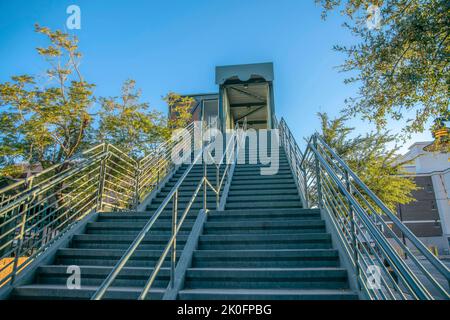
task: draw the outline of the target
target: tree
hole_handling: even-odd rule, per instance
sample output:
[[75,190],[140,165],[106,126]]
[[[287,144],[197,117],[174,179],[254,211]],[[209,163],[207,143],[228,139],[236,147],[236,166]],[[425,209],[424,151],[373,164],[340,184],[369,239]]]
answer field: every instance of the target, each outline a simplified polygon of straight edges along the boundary
[[166,118],[159,111],[149,110],[149,104],[144,102],[139,102],[141,95],[141,91],[136,88],[136,84],[134,80],[128,80],[123,83],[121,97],[99,98],[101,106],[98,136],[100,141],[108,142],[113,144],[132,157],[137,158],[151,151],[158,143],[162,142],[167,134],[167,123]]
[[345,125],[347,118],[343,116],[330,120],[326,113],[319,113],[318,115],[321,121],[321,136],[329,146],[335,150],[338,154],[361,179],[391,210],[395,210],[397,204],[406,204],[414,200],[411,196],[411,192],[417,189],[415,183],[409,178],[401,176],[404,172],[402,168],[404,163],[399,162],[397,154],[398,148],[396,147],[389,150],[387,145],[396,141],[396,136],[392,135],[388,132],[373,132],[351,138],[349,136],[353,133],[354,129]]
[[40,163],[44,168],[50,165],[63,162],[77,153],[86,141],[87,134],[90,129],[91,117],[88,111],[93,101],[93,85],[86,82],[83,78],[78,67],[80,62],[81,54],[78,50],[78,39],[67,34],[36,25],[36,32],[47,36],[50,41],[50,46],[43,48],[37,48],[38,53],[47,60],[50,65],[45,78],[38,80],[29,75],[12,76],[12,81],[0,84],[0,105],[3,109],[0,114],[0,163],[3,173],[10,172],[15,163],[22,161],[29,163]]
[[173,92],[169,92],[163,99],[168,105],[169,109],[169,115],[168,128],[172,130],[186,127],[192,119],[191,107],[195,101],[194,98],[186,96],[182,96]]
[[[428,120],[444,116],[448,113],[450,76],[449,68],[450,42],[450,3],[445,0],[314,0],[324,8],[323,17],[331,10],[342,7],[342,13],[348,17],[351,22],[343,24],[361,41],[355,46],[342,46],[336,45],[334,49],[347,55],[345,63],[341,67],[341,71],[357,74],[346,79],[346,83],[360,83],[358,95],[347,100],[346,115],[359,115],[374,122],[381,129],[389,118],[396,120],[407,120],[403,132],[405,137],[415,132],[423,132],[425,124]],[[374,11],[379,8],[380,28],[367,28],[367,19],[375,19]],[[411,113],[416,114],[411,119],[406,116]]]

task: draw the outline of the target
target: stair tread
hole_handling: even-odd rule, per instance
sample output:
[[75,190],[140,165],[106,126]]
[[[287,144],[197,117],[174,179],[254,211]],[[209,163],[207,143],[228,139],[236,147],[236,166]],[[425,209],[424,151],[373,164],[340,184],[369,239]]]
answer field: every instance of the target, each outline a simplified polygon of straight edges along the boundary
[[248,268],[238,268],[232,267],[228,268],[212,267],[197,267],[193,268],[188,268],[187,271],[215,272],[219,272],[218,275],[224,276],[222,272],[236,272],[259,273],[264,273],[269,271],[272,272],[298,272],[319,271],[333,271],[346,272],[346,269],[341,267],[300,267],[302,268],[296,267],[270,267],[258,268],[254,267]]
[[179,291],[180,294],[187,293],[212,294],[235,294],[239,295],[252,294],[271,295],[290,294],[296,294],[300,295],[305,294],[315,294],[319,295],[338,294],[354,294],[353,290],[347,289],[280,289],[226,289],[220,288],[216,289],[204,288],[200,288],[196,289],[194,288],[192,289],[183,289]]

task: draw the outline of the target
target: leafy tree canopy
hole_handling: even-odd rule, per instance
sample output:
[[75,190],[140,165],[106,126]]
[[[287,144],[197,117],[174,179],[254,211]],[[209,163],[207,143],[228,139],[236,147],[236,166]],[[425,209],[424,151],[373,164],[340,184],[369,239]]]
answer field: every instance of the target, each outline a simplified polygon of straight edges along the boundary
[[168,105],[170,114],[169,119],[168,127],[173,130],[174,129],[183,128],[187,126],[192,119],[191,108],[195,102],[194,98],[186,96],[182,96],[178,94],[173,92],[169,92],[163,99]]
[[59,31],[54,32],[47,28],[36,25],[36,31],[48,37],[51,44],[44,48],[37,48],[38,53],[47,60],[50,66],[40,84],[33,76],[27,75],[13,76],[12,81],[0,84],[0,104],[3,108],[0,114],[0,138],[1,142],[0,155],[0,163],[6,171],[11,169],[10,165],[18,161],[25,161],[31,163],[40,162],[44,167],[55,163],[59,163],[73,156],[83,143],[92,119],[88,111],[93,101],[93,85],[84,81],[78,67],[81,55],[78,51],[77,39]]
[[[172,116],[168,121],[162,113],[150,109],[149,104],[140,101],[141,91],[137,89],[135,80],[126,80],[119,97],[95,98],[93,93],[94,85],[85,81],[79,68],[81,54],[78,49],[78,38],[57,30],[53,31],[48,28],[37,25],[35,31],[47,37],[49,43],[48,47],[37,48],[37,52],[48,62],[49,68],[43,77],[36,77],[25,74],[11,77],[11,81],[0,83],[0,171],[1,184],[11,177],[19,177],[28,165],[40,164],[44,168],[60,163],[74,156],[88,145],[98,144],[102,141],[115,144],[131,156],[139,157],[149,152],[159,143],[170,137],[172,130],[183,127],[191,120],[190,107],[195,100],[170,92],[164,99],[172,110]],[[93,109],[98,104],[100,109],[99,113],[93,113]]]
[[410,193],[418,188],[410,178],[400,176],[404,171],[402,168],[403,163],[399,162],[397,154],[398,148],[396,147],[391,149],[387,146],[396,141],[396,136],[392,135],[388,132],[372,132],[365,135],[359,135],[355,137],[349,137],[355,129],[346,125],[347,118],[343,116],[334,119],[330,119],[326,113],[319,113],[318,115],[321,121],[321,135],[328,145],[334,149],[361,179],[391,210],[395,211],[397,204],[405,204],[414,200]]
[[[357,75],[347,78],[346,83],[360,83],[359,95],[347,100],[346,115],[359,115],[376,123],[378,128],[382,128],[388,119],[407,121],[403,131],[405,137],[415,132],[423,132],[426,121],[439,117],[448,117],[450,73],[449,67],[450,45],[450,2],[446,0],[314,0],[324,8],[323,14],[324,18],[329,11],[340,8],[342,13],[348,17],[350,22],[344,24],[360,41],[357,45],[347,46],[336,45],[334,49],[347,55],[347,59],[340,70]],[[376,10],[367,10],[372,5],[379,8],[380,28],[368,28],[366,19],[375,19]],[[409,114],[415,115],[408,119]]]
[[100,113],[99,140],[111,143],[118,147],[123,151],[136,158],[151,151],[158,143],[162,142],[163,137],[167,134],[167,124],[166,118],[161,112],[150,110],[149,104],[144,102],[140,102],[141,91],[136,89],[136,84],[134,80],[127,80],[123,85],[120,97],[100,98],[101,109]]

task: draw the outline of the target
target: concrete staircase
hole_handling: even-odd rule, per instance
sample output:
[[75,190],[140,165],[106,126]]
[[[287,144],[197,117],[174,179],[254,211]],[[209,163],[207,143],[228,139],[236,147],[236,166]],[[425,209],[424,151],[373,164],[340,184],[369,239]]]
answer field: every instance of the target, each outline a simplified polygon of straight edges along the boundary
[[[319,210],[303,208],[285,154],[280,150],[279,170],[276,175],[262,176],[260,172],[261,165],[244,164],[236,166],[225,210],[208,212],[208,218],[191,266],[187,271],[184,289],[179,292],[179,299],[226,299],[287,299],[291,300],[346,299],[357,299],[357,295],[348,288],[347,270],[340,267],[338,251],[332,248],[331,237],[326,231],[324,222],[321,218]],[[250,150],[250,158],[255,156]]]
[[[325,225],[318,210],[303,208],[285,154],[280,150],[279,170],[276,175],[261,176],[259,164],[237,164],[227,199],[225,211],[210,211],[190,266],[186,271],[184,287],[178,294],[178,299],[357,299],[357,295],[348,288],[347,270],[340,267],[338,251],[332,248],[331,236],[326,232]],[[83,233],[74,235],[66,248],[60,248],[49,265],[40,265],[32,282],[15,288],[12,293],[12,299],[89,299],[119,259],[186,169],[188,165],[183,165],[157,194],[145,212],[122,212],[100,213],[96,221],[89,223]],[[172,203],[163,212],[136,252],[105,295],[105,299],[137,299],[171,234]],[[195,165],[179,190],[179,216],[181,215],[203,174],[201,165]],[[177,256],[180,256],[203,200],[201,193],[189,213],[177,241]],[[169,262],[166,261],[151,290],[148,299],[161,299],[169,282]],[[81,269],[81,289],[68,289],[66,283],[69,276],[67,270],[69,265],[78,265]],[[215,208],[215,197],[212,191],[208,191],[208,208]],[[215,170],[211,165],[207,170],[211,182],[215,185]],[[249,150],[247,157],[251,158],[256,155]]]
[[[12,299],[89,299],[130,245],[144,225],[159,206],[188,166],[183,164],[152,201],[145,212],[114,212],[100,213],[96,221],[89,223],[83,233],[74,235],[67,248],[59,248],[50,265],[43,265],[38,268],[32,283],[15,288],[12,293]],[[137,299],[170,237],[171,233],[172,204],[169,204],[144,240],[106,294],[104,299]],[[182,214],[195,189],[203,174],[203,166],[195,165],[179,190],[178,217]],[[177,239],[177,256],[180,257],[197,213],[204,203],[201,193],[190,210]],[[169,262],[167,258],[147,299],[161,299],[169,281]],[[71,265],[80,266],[81,276],[81,289],[68,289],[66,283],[70,274],[66,272]],[[215,207],[215,199],[213,191],[209,191],[207,199],[210,207]],[[215,183],[215,171],[212,165],[207,168],[211,181]]]

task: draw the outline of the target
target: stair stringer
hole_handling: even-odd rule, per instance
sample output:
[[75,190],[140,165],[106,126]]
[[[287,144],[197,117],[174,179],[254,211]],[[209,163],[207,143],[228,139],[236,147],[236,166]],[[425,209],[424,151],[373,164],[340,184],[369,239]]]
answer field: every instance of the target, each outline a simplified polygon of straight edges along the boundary
[[63,234],[60,238],[55,241],[37,257],[22,271],[18,275],[13,284],[9,283],[0,288],[0,300],[8,300],[14,288],[32,283],[35,278],[38,268],[42,265],[50,264],[54,262],[57,251],[62,248],[67,247],[75,234],[84,233],[87,224],[96,220],[98,216],[98,212],[92,212],[79,221]]
[[361,290],[357,275],[355,273],[353,264],[349,257],[343,244],[343,241],[339,235],[339,233],[328,212],[325,208],[320,208],[320,214],[322,218],[325,222],[325,227],[328,233],[330,233],[332,240],[332,247],[338,251],[340,263],[347,270],[349,286],[358,296],[359,299],[364,300],[368,299],[367,295]]
[[[338,251],[339,257],[340,262],[347,271],[348,275],[348,279],[349,285],[351,290],[358,294],[358,298],[362,300],[367,300],[367,297],[361,289],[355,272],[354,271],[353,265],[349,257],[346,253],[341,239],[335,225],[331,219],[329,214],[325,208],[321,208],[320,211],[321,218],[325,221],[325,226],[326,230],[330,233],[332,240],[332,247]],[[305,198],[301,191],[298,180],[294,179],[295,184],[299,195],[302,201],[304,208],[308,208],[305,203]],[[287,157],[291,173],[294,178],[295,175],[295,171],[292,164],[291,159]],[[283,144],[279,144],[287,156],[286,151]]]
[[173,287],[171,287],[170,281],[162,300],[177,300],[178,296],[178,292],[184,287],[185,278],[187,269],[192,266],[193,255],[198,246],[199,237],[203,232],[203,228],[207,220],[208,214],[202,208],[198,214],[189,236],[176,267],[175,272],[175,278]]
[[166,184],[173,176],[178,171],[181,166],[182,165],[178,165],[172,169],[161,181],[158,186],[158,187],[151,191],[137,207],[137,211],[146,211],[146,207],[151,204],[152,200],[159,194],[162,189]]

